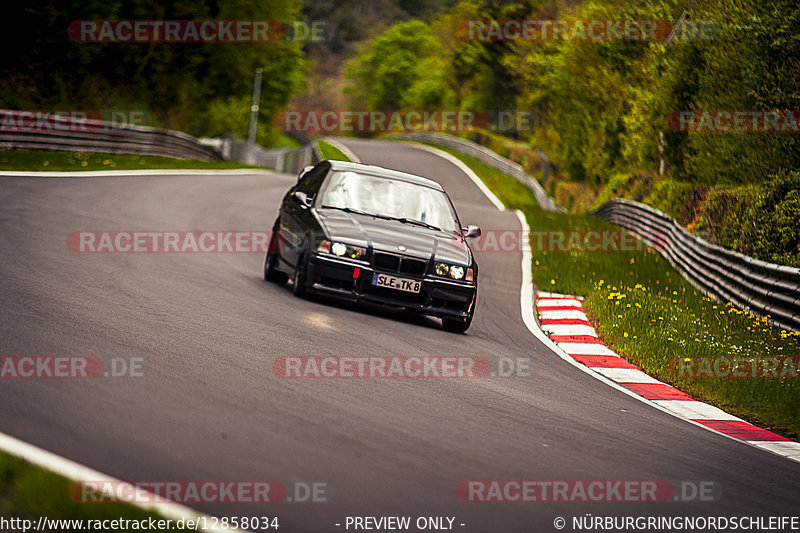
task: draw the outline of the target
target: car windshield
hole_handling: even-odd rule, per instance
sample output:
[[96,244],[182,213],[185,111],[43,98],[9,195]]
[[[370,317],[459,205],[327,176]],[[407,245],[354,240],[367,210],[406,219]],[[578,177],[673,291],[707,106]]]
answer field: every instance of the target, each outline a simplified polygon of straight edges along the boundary
[[323,207],[346,209],[405,220],[407,222],[418,222],[448,231],[458,231],[458,224],[449,201],[443,192],[427,187],[389,178],[373,176],[349,171],[339,171],[331,175],[320,202]]

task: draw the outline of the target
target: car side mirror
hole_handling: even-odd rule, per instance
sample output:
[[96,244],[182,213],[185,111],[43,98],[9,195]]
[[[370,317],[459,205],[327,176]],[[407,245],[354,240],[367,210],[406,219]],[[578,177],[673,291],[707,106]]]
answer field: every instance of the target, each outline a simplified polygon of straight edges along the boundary
[[480,237],[482,233],[480,227],[475,225],[470,225],[465,228],[462,228],[462,233],[465,238],[475,238]]
[[293,201],[299,205],[302,209],[308,209],[311,205],[311,199],[307,195],[307,194],[301,191],[295,191],[291,197]]
[[315,167],[312,166],[307,166],[299,173],[298,177],[297,182],[298,183],[303,180],[303,179],[309,172],[311,170]]

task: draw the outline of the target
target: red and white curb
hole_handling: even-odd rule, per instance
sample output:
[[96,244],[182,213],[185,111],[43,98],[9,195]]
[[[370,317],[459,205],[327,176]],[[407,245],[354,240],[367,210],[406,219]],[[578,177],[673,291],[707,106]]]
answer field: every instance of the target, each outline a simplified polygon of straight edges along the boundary
[[[656,380],[606,347],[599,338],[585,314],[581,297],[553,293],[539,292],[535,297],[531,271],[532,255],[530,249],[523,248],[521,256],[521,277],[520,306],[523,323],[533,335],[565,361],[619,391],[691,423],[796,461],[800,462],[800,444],[748,423],[718,408],[698,401],[679,390]],[[468,176],[499,211],[505,211],[504,205],[468,166],[450,154],[426,145],[411,143],[419,148],[435,154],[451,162]],[[530,233],[530,228],[522,211],[513,210],[524,233]],[[534,312],[534,303],[539,315],[538,322]]]
[[678,417],[697,423],[707,428],[800,462],[800,444],[742,420],[718,408],[696,400],[687,394],[650,376],[605,346],[586,316],[581,297],[540,291],[536,296],[536,307],[541,328],[558,347],[574,360]]

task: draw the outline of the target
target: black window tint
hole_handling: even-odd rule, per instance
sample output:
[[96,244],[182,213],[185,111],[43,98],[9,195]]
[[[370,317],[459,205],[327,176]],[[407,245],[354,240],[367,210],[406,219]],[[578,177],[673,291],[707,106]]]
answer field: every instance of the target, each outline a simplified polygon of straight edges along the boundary
[[330,167],[326,162],[325,164],[320,164],[310,171],[308,175],[304,177],[299,186],[299,190],[305,193],[310,197],[313,197],[318,191]]

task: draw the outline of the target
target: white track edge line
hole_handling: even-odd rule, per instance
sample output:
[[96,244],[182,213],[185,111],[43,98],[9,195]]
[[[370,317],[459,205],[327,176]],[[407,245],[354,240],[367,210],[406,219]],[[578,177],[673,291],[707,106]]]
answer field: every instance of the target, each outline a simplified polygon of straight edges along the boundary
[[[533,335],[563,359],[572,365],[602,382],[621,392],[669,415],[731,440],[763,451],[767,451],[782,458],[790,460],[796,460],[773,451],[755,446],[746,441],[716,430],[693,420],[683,417],[647,399],[594,371],[589,367],[577,362],[565,352],[540,329],[533,313],[533,290],[532,275],[530,271],[532,259],[530,250],[523,248],[522,270],[523,276],[521,302],[523,321]],[[523,213],[518,210],[514,211],[524,231],[530,233],[530,229]]]
[[[532,254],[529,247],[523,247],[521,264],[522,272],[522,283],[520,297],[521,310],[523,322],[532,334],[561,358],[576,368],[615,389],[653,408],[705,430],[716,434],[728,439],[760,450],[769,452],[785,459],[796,460],[773,451],[755,446],[746,441],[737,438],[681,416],[643,397],[594,371],[589,367],[578,362],[557,346],[540,328],[533,312],[534,306],[532,274],[531,275]],[[428,146],[417,143],[407,143],[435,154],[452,162],[468,176],[494,205],[501,211],[505,211],[505,207],[500,201],[468,166],[450,154]],[[514,212],[521,226],[523,234],[530,234],[530,229],[524,214],[516,208]]]
[[[566,362],[613,388],[652,407],[703,429],[735,441],[789,460],[797,460],[792,458],[736,438],[680,416],[636,394],[601,375],[573,359],[562,350],[539,328],[533,313],[534,304],[532,276],[530,271],[532,258],[530,250],[522,249],[522,282],[520,300],[523,323],[534,336]],[[75,481],[92,480],[119,483],[120,481],[75,462],[0,432],[0,449],[38,466]],[[464,172],[499,211],[505,211],[505,207],[468,166],[450,154],[437,149],[416,143],[411,143],[422,149],[435,154],[451,162]],[[130,503],[147,511],[157,512],[166,518],[177,520],[181,518],[195,519],[208,516],[176,503]],[[96,175],[122,175],[134,173],[140,175],[164,174],[165,172],[143,170],[141,171],[86,171]],[[275,174],[268,171],[237,169],[233,171],[205,171],[189,173],[256,173]],[[524,232],[530,232],[530,228],[522,212],[518,210],[513,210]],[[240,530],[230,529],[207,528],[202,531],[245,533]],[[79,171],[78,173],[53,173],[56,177],[68,174],[77,174],[79,178],[88,174]],[[23,173],[0,172],[0,176],[23,176]],[[43,173],[35,172],[26,173],[44,177]],[[173,171],[179,174],[187,174],[183,171]]]
[[143,169],[121,170],[75,171],[0,171],[0,177],[95,177],[118,176],[147,176],[170,175],[239,175],[258,174],[267,175],[284,174],[276,171],[257,169],[246,169]]
[[[1,432],[0,433],[0,449],[8,453],[39,467],[77,482],[86,481],[93,481],[116,484],[125,482],[114,478],[85,466]],[[158,513],[165,518],[177,521],[181,519],[196,521],[200,518],[212,518],[208,515],[203,514],[183,505],[171,502],[154,502],[149,503],[135,502],[123,502],[150,512]],[[199,531],[218,532],[244,532],[238,529],[206,528]],[[156,498],[156,496],[146,491],[140,491],[149,497]]]
[[473,181],[473,182],[489,200],[499,211],[506,211],[505,206],[483,182],[472,169],[459,159],[451,154],[430,146],[414,142],[409,142],[408,144],[420,149],[434,154],[450,162],[456,166]]

